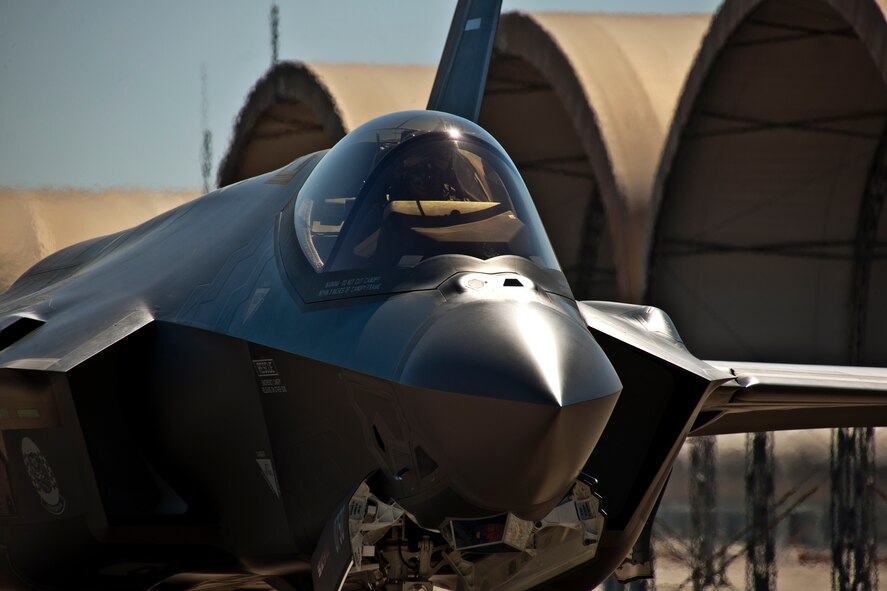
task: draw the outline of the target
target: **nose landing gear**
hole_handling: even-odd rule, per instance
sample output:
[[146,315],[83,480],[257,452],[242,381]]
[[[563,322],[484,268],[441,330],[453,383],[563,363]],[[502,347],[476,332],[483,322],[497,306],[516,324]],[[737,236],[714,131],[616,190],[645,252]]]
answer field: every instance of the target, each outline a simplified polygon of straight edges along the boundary
[[438,530],[422,528],[405,510],[393,502],[387,503],[376,497],[364,482],[360,485],[342,511],[337,512],[327,529],[326,539],[341,540],[338,557],[318,546],[320,563],[315,556],[315,567],[338,563],[347,566],[339,578],[315,577],[315,590],[320,591],[474,591],[481,589],[492,591],[522,591],[595,556],[606,518],[601,509],[601,499],[594,491],[594,479],[583,478],[575,482],[571,490],[555,508],[542,519],[534,522],[521,519],[510,513],[472,519],[447,519]]

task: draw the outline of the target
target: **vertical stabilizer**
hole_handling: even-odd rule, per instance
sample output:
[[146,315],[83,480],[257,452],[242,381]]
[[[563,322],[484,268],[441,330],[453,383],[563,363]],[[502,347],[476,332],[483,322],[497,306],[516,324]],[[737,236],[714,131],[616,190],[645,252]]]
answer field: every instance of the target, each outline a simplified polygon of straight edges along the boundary
[[477,123],[501,7],[501,0],[459,0],[433,85],[427,109],[452,113]]

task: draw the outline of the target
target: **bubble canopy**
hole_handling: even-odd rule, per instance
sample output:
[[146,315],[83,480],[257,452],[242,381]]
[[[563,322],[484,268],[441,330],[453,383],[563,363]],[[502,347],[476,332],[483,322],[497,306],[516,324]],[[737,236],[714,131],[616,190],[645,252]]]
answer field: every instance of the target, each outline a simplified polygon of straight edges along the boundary
[[294,227],[299,246],[315,272],[322,274],[356,270],[392,271],[414,269],[437,257],[461,255],[484,261],[506,256],[522,257],[541,268],[561,271],[529,194],[514,164],[494,138],[474,123],[453,115],[427,110],[390,114],[361,126],[335,145],[320,161],[302,186],[294,206]]

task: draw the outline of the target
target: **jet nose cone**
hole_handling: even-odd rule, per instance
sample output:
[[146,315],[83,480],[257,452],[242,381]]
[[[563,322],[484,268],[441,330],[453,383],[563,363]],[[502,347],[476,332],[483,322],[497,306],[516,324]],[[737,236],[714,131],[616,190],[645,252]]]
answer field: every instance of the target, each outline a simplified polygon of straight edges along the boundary
[[457,493],[479,507],[493,511],[509,511],[528,519],[541,518],[558,502],[583,467],[607,422],[622,386],[611,364],[586,328],[556,308],[537,302],[477,301],[462,304],[438,317],[422,334],[403,367],[400,383],[409,391],[400,397],[413,425],[419,426],[422,444],[446,471]]
[[536,302],[490,301],[465,302],[437,318],[423,333],[403,366],[400,383],[449,392],[476,395],[513,401],[566,406],[607,396],[621,390],[621,384],[607,357],[586,328],[556,308]]

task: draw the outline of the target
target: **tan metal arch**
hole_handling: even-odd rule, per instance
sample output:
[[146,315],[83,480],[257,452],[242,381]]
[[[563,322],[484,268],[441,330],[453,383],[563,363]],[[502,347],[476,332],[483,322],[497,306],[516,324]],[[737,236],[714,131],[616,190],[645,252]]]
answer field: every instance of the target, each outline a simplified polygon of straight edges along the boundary
[[650,190],[661,150],[684,79],[710,19],[710,15],[632,15],[549,13],[508,13],[500,21],[480,123],[498,138],[516,161],[531,190],[561,262],[580,297],[611,298],[638,301],[645,268],[641,263],[647,230]]
[[[861,362],[882,365],[887,361],[887,338],[882,330],[856,334],[857,319],[866,317],[863,303],[887,296],[887,268],[874,256],[877,229],[883,240],[885,224],[878,225],[887,178],[881,180],[885,126],[887,119],[887,26],[883,3],[870,0],[727,0],[716,16],[690,74],[665,147],[652,194],[656,229],[651,245],[648,300],[669,310],[694,353],[706,356],[825,363]],[[887,314],[878,305],[870,308],[867,325],[887,327]]]
[[424,108],[435,75],[432,66],[309,63],[281,62],[266,73],[254,86],[238,116],[228,150],[219,167],[218,184],[222,186],[279,168],[299,156],[330,147],[348,132],[366,121],[392,111]]
[[[655,16],[548,13],[509,13],[501,18],[480,123],[502,142],[517,163],[532,192],[561,262],[580,297],[639,299],[644,270],[642,246],[648,232],[648,205],[653,176],[679,92],[696,50],[710,20],[710,15]],[[302,154],[331,146],[351,129],[372,118],[390,111],[424,108],[434,75],[434,66],[280,63],[257,82],[238,118],[230,146],[218,173],[220,186],[279,167]]]

